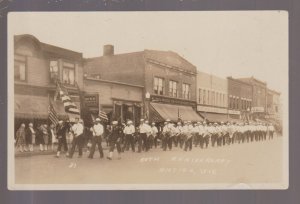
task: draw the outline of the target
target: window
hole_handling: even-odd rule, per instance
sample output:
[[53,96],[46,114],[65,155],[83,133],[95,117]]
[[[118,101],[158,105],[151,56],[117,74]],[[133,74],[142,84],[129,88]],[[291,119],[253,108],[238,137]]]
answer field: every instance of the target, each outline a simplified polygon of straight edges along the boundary
[[208,89],[207,94],[207,102],[209,106],[210,104],[210,91]]
[[202,101],[202,91],[203,90],[199,89],[199,96],[198,101],[201,105]]
[[182,95],[184,99],[189,99],[190,97],[190,85],[185,83],[183,83],[182,86]]
[[62,80],[64,84],[74,85],[75,83],[75,65],[71,63],[68,63],[64,62],[63,65],[63,80]]
[[225,107],[225,94],[222,94],[223,98],[222,103],[222,107]]
[[216,92],[212,91],[212,105],[215,105],[215,93]]
[[278,106],[275,106],[275,110],[277,114],[278,112]]
[[206,104],[206,90],[203,90],[203,104]]
[[163,95],[164,89],[164,80],[163,78],[155,77],[154,78],[154,93],[159,95]]
[[59,65],[57,60],[51,60],[50,63],[49,67],[50,75],[50,79],[52,82],[56,82],[56,81],[58,78],[59,69]]
[[169,81],[169,96],[176,97],[177,97],[177,82],[173,81]]
[[25,81],[26,79],[26,57],[24,56],[15,56],[14,65],[14,77],[15,81]]

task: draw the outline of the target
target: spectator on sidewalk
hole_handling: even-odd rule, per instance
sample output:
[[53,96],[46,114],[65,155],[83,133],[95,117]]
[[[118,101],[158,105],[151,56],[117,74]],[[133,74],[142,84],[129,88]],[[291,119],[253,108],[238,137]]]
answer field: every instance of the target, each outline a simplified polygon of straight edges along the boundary
[[34,148],[35,141],[36,139],[36,133],[33,127],[33,123],[29,123],[28,126],[28,128],[26,130],[26,144],[29,150],[29,151],[33,152]]
[[25,151],[26,153],[27,151],[25,137],[26,136],[25,133],[25,125],[23,122],[18,130],[17,129],[16,136],[16,146],[19,150],[21,152]]

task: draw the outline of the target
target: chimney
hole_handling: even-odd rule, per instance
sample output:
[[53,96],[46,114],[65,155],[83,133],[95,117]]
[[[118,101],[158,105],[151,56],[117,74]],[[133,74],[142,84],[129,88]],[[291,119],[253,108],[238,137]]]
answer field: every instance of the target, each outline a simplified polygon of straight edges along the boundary
[[114,55],[114,46],[112,45],[104,45],[103,50],[103,56],[110,56]]

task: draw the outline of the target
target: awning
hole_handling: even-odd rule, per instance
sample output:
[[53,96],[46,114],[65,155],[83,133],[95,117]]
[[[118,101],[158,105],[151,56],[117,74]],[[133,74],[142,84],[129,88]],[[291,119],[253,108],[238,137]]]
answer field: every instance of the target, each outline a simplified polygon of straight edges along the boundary
[[213,113],[209,113],[205,112],[207,113],[200,113],[202,117],[209,121],[210,122],[226,122],[230,119],[228,119],[228,115],[227,114]]
[[154,103],[150,103],[151,107],[150,108],[151,113],[150,114],[150,118],[156,122],[160,122],[164,120],[169,119],[172,121],[178,121],[178,117],[179,118],[184,121],[203,121],[203,119],[191,108],[193,107],[187,106],[174,105],[166,104]]
[[[14,104],[15,118],[30,119],[48,119],[48,111],[49,101],[48,97],[27,95],[15,95],[14,101],[15,103]],[[64,112],[64,107],[61,101],[57,101],[53,102],[52,100],[52,102],[54,109],[58,115],[58,117],[62,119],[64,118],[68,118],[68,115]]]

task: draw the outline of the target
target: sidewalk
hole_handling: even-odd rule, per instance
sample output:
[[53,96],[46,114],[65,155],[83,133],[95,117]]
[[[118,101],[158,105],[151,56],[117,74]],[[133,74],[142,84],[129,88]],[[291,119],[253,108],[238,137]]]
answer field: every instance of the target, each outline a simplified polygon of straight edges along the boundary
[[[35,145],[32,152],[29,151],[25,152],[24,151],[22,152],[18,151],[16,147],[15,148],[15,157],[27,157],[41,155],[55,155],[57,151],[57,144],[56,144],[53,149],[52,151],[51,146],[49,146],[47,151],[41,151],[39,150],[39,146]],[[107,150],[108,148],[106,142],[103,142],[102,145],[103,150]],[[87,147],[83,147],[83,152],[87,151]],[[96,151],[98,151],[98,147],[96,145]],[[69,150],[71,147],[70,145]],[[76,149],[75,151],[77,151]]]

